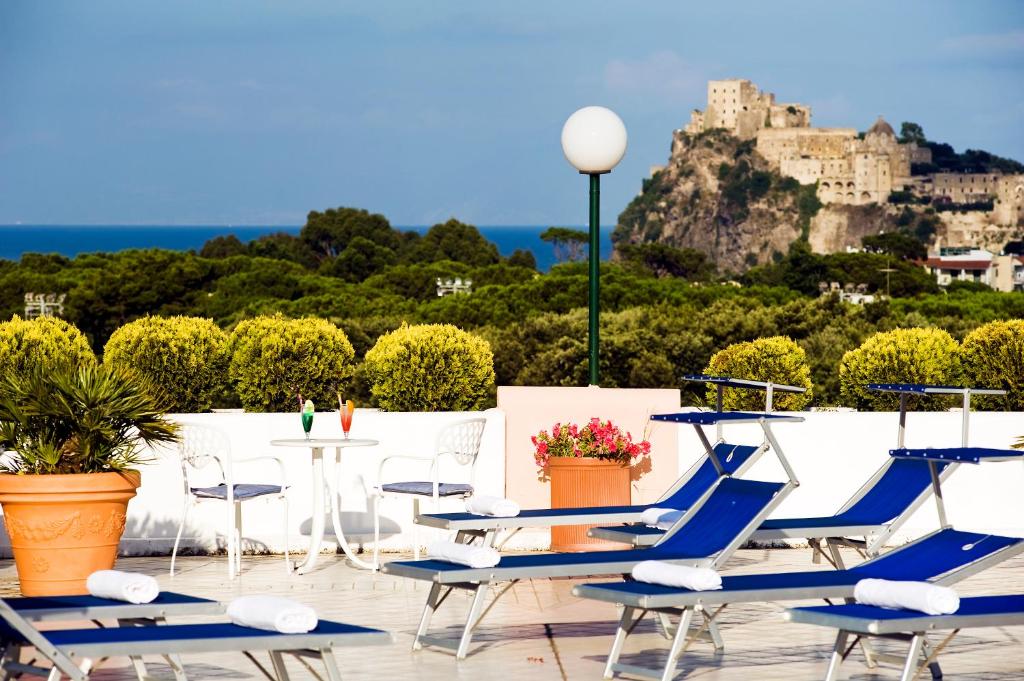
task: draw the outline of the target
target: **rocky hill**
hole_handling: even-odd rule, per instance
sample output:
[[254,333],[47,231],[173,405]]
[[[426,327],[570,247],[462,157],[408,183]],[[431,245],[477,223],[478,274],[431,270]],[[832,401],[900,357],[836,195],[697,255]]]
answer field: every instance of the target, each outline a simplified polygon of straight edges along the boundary
[[801,186],[796,180],[780,176],[754,148],[754,140],[742,141],[721,129],[695,134],[675,131],[669,163],[643,183],[643,188],[620,215],[613,239],[616,244],[656,241],[677,247],[693,248],[704,252],[724,271],[740,272],[754,265],[768,263],[786,253],[792,241],[802,237],[810,240],[815,250],[830,251],[859,244],[862,236],[895,229],[896,217],[882,206],[852,206],[822,207],[813,185]]

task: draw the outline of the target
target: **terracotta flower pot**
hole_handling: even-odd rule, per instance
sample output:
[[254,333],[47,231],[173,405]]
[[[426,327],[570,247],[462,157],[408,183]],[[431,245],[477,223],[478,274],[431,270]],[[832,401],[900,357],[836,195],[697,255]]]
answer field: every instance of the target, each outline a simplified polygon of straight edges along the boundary
[[22,593],[27,596],[86,594],[85,580],[95,570],[112,569],[116,559],[118,544],[125,527],[127,506],[142,481],[138,471],[53,475],[30,475],[0,474],[0,501],[18,572]]
[[[548,470],[551,488],[551,508],[584,507],[630,504],[630,467],[614,462],[591,458],[553,457],[548,460]],[[592,525],[553,527],[551,531],[551,551],[589,551],[618,546],[614,543],[588,537],[587,532]]]

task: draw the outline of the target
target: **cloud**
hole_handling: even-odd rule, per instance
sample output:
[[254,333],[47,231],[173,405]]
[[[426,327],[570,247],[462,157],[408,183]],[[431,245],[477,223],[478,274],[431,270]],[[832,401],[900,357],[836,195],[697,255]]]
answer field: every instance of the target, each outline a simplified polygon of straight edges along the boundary
[[947,52],[957,54],[973,54],[988,55],[1012,53],[1024,53],[1024,30],[1013,30],[1008,32],[987,34],[966,34],[945,39],[941,44],[942,49]]
[[662,50],[637,60],[617,59],[609,61],[605,68],[604,75],[606,87],[614,92],[660,98],[668,103],[691,102],[702,99],[706,89],[707,75],[703,69],[687,62],[676,53],[670,50]]

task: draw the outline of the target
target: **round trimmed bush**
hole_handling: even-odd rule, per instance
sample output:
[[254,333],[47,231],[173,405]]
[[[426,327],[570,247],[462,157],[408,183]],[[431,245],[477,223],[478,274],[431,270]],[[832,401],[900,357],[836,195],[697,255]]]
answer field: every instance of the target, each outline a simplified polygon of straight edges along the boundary
[[1016,319],[1005,321],[994,321],[978,327],[965,337],[960,347],[960,360],[965,384],[971,387],[990,388],[1000,388],[1008,391],[1006,396],[979,397],[973,398],[978,407],[1000,408],[1016,411],[1024,410],[1024,320]]
[[[843,404],[860,409],[889,410],[898,408],[899,396],[892,393],[878,393],[867,390],[868,383],[898,383],[956,385],[959,381],[958,344],[947,331],[935,328],[899,328],[891,331],[876,333],[870,337],[859,347],[846,353],[840,363],[840,388]],[[928,398],[927,406],[938,409],[947,406],[948,401],[941,398]],[[910,399],[910,407],[918,400]]]
[[289,319],[277,315],[258,317],[240,322],[231,334],[228,344],[229,376],[235,386],[242,405],[246,410],[282,412],[298,410],[296,393],[301,393],[304,399],[312,399],[320,410],[332,408],[336,401],[336,392],[346,384],[354,369],[354,351],[345,333],[327,320],[315,318]]
[[[714,354],[705,370],[706,374],[761,381],[807,388],[805,393],[789,393],[775,392],[773,398],[773,410],[800,411],[810,403],[812,396],[810,370],[805,351],[790,338],[785,336],[774,336],[733,344]],[[723,396],[723,408],[727,410],[764,411],[765,396],[762,391],[738,389],[725,389]],[[707,394],[713,405],[718,391],[712,387]]]
[[365,357],[364,366],[371,385],[371,393],[380,408],[391,411],[444,411],[480,409],[490,397],[494,384],[493,355],[488,341],[449,324],[411,325],[407,325],[381,336]]
[[0,322],[0,378],[9,375],[26,377],[37,369],[63,363],[73,367],[96,365],[96,358],[86,338],[76,326],[62,319],[55,317],[42,317],[32,320],[24,320],[15,315],[10,321]]
[[119,328],[111,336],[104,349],[103,361],[110,366],[137,373],[159,392],[168,410],[181,413],[207,412],[211,405],[216,391],[225,383],[227,375],[227,357],[225,353],[228,337],[218,326],[208,319],[187,316],[140,318]]

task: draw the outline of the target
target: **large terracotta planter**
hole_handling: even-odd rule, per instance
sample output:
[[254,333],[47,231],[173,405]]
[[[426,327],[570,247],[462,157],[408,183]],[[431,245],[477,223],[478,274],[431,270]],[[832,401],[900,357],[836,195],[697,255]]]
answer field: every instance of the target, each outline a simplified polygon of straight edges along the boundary
[[86,594],[85,583],[87,576],[97,570],[112,568],[116,559],[118,544],[125,527],[127,506],[142,481],[137,471],[60,475],[28,475],[0,474],[0,501],[18,572],[22,593],[27,596]]
[[[586,507],[630,504],[630,467],[613,462],[590,458],[553,457],[548,460],[552,508]],[[553,527],[551,531],[551,551],[589,551],[618,546],[611,542],[587,537],[587,531],[592,525]]]

